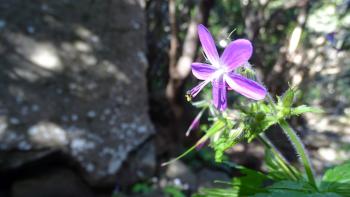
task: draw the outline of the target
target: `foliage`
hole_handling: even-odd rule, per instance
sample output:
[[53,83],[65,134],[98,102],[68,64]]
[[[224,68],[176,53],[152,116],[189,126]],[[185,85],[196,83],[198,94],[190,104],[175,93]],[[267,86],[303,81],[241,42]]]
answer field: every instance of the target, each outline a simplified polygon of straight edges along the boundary
[[[206,97],[202,100],[192,103],[204,114],[201,118],[209,117],[206,122],[209,126],[201,126],[204,135],[195,145],[175,159],[179,159],[206,141],[215,153],[215,161],[222,164],[225,159],[225,151],[239,143],[245,141],[249,143],[255,140],[261,141],[265,148],[265,164],[267,172],[263,173],[237,166],[234,167],[241,171],[243,176],[233,179],[228,188],[208,188],[202,189],[195,196],[280,196],[349,196],[349,163],[338,166],[325,172],[323,178],[317,182],[313,174],[312,168],[304,146],[298,136],[286,120],[294,116],[299,116],[305,113],[322,113],[322,110],[311,107],[300,102],[313,103],[316,99],[331,100],[328,105],[333,107],[334,101],[343,106],[348,94],[348,68],[342,65],[341,61],[337,62],[332,62],[328,56],[337,56],[345,50],[349,50],[349,6],[348,1],[337,0],[327,1],[292,1],[287,3],[281,0],[261,1],[242,1],[236,2],[225,0],[220,3],[216,3],[208,23],[218,43],[219,50],[223,50],[231,40],[239,37],[252,39],[256,56],[252,61],[261,69],[265,81],[274,92],[279,92],[286,88],[287,82],[292,79],[294,84],[300,84],[302,92],[293,87],[289,88],[283,95],[274,98],[269,95],[265,100],[256,102],[248,102],[235,98],[235,106],[222,112],[213,107],[211,98]],[[272,144],[264,137],[264,133],[273,125],[280,126],[289,139],[296,150],[305,172],[289,164]],[[327,60],[337,65],[339,73],[330,78],[328,73],[322,71]],[[256,80],[254,71],[243,66],[235,72]],[[294,33],[300,31],[299,39],[293,42]],[[297,48],[291,50],[290,46],[296,43]],[[314,74],[315,67],[322,72]],[[315,82],[310,82],[310,77],[314,77]],[[322,66],[314,65],[319,63],[321,58]],[[294,82],[299,76],[300,82]],[[206,159],[211,159],[210,155],[206,155]],[[333,84],[328,83],[331,78]]]
[[348,162],[344,164],[333,168],[326,171],[322,179],[322,181],[320,185],[320,190],[324,192],[332,192],[340,194],[343,196],[350,196],[350,162]]
[[169,194],[172,197],[185,197],[185,194],[177,187],[172,186],[169,186],[165,187],[163,191],[165,194]]
[[299,171],[296,169],[291,165],[285,165],[286,163],[283,159],[278,157],[274,153],[273,155],[272,150],[266,149],[265,152],[265,163],[267,167],[268,171],[268,177],[273,180],[289,180],[293,181],[303,179],[303,178]]
[[324,175],[320,184],[320,189],[315,188],[306,181],[302,179],[294,181],[290,180],[281,180],[280,177],[275,177],[263,174],[259,172],[239,166],[236,167],[246,176],[234,178],[230,188],[221,189],[215,188],[207,188],[200,190],[198,194],[193,196],[202,197],[234,197],[243,196],[266,197],[284,196],[299,197],[332,197],[349,196],[350,170],[350,164],[349,162],[327,171]]
[[238,110],[233,110],[222,116],[216,118],[223,118],[226,123],[226,127],[222,131],[215,134],[211,139],[210,146],[214,148],[216,155],[216,161],[220,162],[225,151],[241,141],[246,140],[250,142],[273,125],[278,123],[279,121],[308,112],[321,113],[322,110],[304,105],[292,107],[297,91],[296,88],[289,88],[283,96],[277,98],[277,104],[271,102],[261,101],[238,106]]
[[[251,141],[256,138],[260,139],[265,145],[265,161],[268,171],[266,174],[240,166],[234,165],[244,176],[233,178],[229,188],[205,188],[200,190],[198,194],[193,195],[199,197],[245,196],[266,197],[271,197],[283,195],[297,197],[308,197],[327,196],[331,197],[344,196],[350,196],[350,162],[349,162],[326,171],[322,179],[318,185],[314,185],[309,180],[305,179],[303,173],[291,165],[281,156],[277,152],[272,145],[265,141],[265,138],[261,134],[274,124],[280,124],[281,121],[291,117],[300,115],[307,112],[322,113],[322,110],[304,105],[293,107],[298,92],[296,88],[289,88],[283,96],[277,97],[277,103],[264,101],[237,106],[238,110],[228,112],[227,114],[213,113],[214,119],[220,119],[225,126],[210,136],[210,145],[215,151],[216,156],[215,159],[220,162],[225,150],[229,148],[243,140]],[[236,112],[236,116],[232,115]]]
[[[250,142],[256,138],[265,143],[265,161],[268,171],[266,174],[240,166],[234,165],[244,176],[233,178],[229,188],[205,188],[200,190],[195,196],[199,197],[244,196],[254,196],[258,197],[283,195],[290,196],[314,197],[319,196],[349,196],[348,191],[350,191],[350,162],[329,170],[325,174],[320,184],[316,185],[304,178],[303,173],[296,168],[290,165],[266,139],[261,134],[274,124],[281,124],[281,121],[291,117],[300,115],[307,112],[322,113],[322,110],[303,105],[292,107],[298,94],[297,88],[290,88],[281,96],[277,97],[277,102],[270,101],[263,101],[252,103],[244,104],[236,106],[236,110],[230,110],[224,113],[217,112],[210,104],[202,104],[206,102],[201,100],[201,105],[196,104],[196,106],[208,108],[211,116],[212,126],[206,131],[204,135],[189,151],[205,140],[210,140],[209,146],[213,148],[215,152],[215,160],[222,163],[225,150],[244,140]],[[184,153],[178,159],[189,152]]]
[[142,182],[138,183],[137,183],[133,185],[132,190],[133,193],[144,194],[149,193],[153,190],[151,186],[150,185],[150,184]]

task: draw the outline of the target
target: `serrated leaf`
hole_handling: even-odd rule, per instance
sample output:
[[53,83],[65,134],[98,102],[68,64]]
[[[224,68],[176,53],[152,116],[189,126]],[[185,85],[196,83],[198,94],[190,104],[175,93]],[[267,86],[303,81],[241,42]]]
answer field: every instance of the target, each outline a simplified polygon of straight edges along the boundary
[[300,115],[304,113],[310,112],[315,113],[323,113],[324,111],[318,108],[311,107],[304,105],[299,106],[294,108],[292,108],[291,113],[291,115]]
[[321,190],[327,192],[332,192],[340,194],[344,196],[350,196],[350,161],[346,163],[335,167],[331,169],[327,170],[322,179],[322,181],[320,185]]
[[290,108],[293,104],[295,92],[296,91],[295,89],[290,87],[284,94],[282,97],[281,102],[282,102],[282,106],[288,108]]

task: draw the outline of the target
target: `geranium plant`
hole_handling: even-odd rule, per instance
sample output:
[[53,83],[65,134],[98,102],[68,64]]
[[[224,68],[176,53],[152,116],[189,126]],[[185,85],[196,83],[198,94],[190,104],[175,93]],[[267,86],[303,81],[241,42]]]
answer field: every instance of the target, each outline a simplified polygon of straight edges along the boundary
[[[265,162],[268,169],[268,173],[263,173],[240,166],[231,164],[245,176],[233,178],[232,182],[227,183],[227,189],[212,188],[202,189],[195,196],[217,197],[226,196],[279,196],[283,195],[292,196],[350,196],[350,166],[349,162],[326,171],[321,179],[316,178],[307,152],[299,137],[287,121],[290,117],[300,115],[307,112],[318,113],[322,111],[305,105],[295,106],[293,105],[298,89],[290,88],[281,96],[272,97],[267,90],[257,79],[255,74],[248,61],[253,54],[253,46],[249,40],[239,39],[232,41],[224,50],[221,56],[218,54],[214,40],[206,27],[199,25],[198,30],[199,38],[208,63],[200,63],[196,62],[192,64],[192,72],[195,77],[203,81],[188,92],[187,96],[190,101],[207,85],[211,83],[212,89],[212,96],[199,101],[191,102],[196,107],[201,109],[192,123],[186,135],[198,124],[203,114],[207,112],[212,125],[197,142],[197,143],[177,158],[164,164],[164,165],[181,158],[194,149],[207,141],[215,152],[215,158],[216,162],[222,162],[224,152],[238,143],[244,141],[251,142],[258,139],[265,147]],[[267,129],[273,125],[280,126],[289,139],[300,159],[303,169],[299,169],[291,165],[264,134]],[[232,109],[227,107],[227,90],[233,90],[244,96],[251,101],[238,104]]]

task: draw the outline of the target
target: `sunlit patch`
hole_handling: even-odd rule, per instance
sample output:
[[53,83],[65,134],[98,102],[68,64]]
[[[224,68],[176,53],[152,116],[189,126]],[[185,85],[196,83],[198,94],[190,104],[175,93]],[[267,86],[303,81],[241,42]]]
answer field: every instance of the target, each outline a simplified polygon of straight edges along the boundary
[[290,53],[294,53],[298,46],[300,39],[301,39],[302,29],[300,26],[297,26],[293,31],[290,39],[289,42],[288,52]]
[[51,70],[57,71],[62,69],[62,65],[61,61],[53,47],[47,44],[38,44],[30,55],[29,59],[38,66],[39,66],[46,69]]
[[293,52],[288,56],[288,60],[291,62],[292,62],[296,64],[301,64],[303,60],[303,54],[299,53],[295,53]]
[[99,37],[95,35],[88,29],[82,26],[78,26],[77,28],[76,26],[75,32],[78,36],[84,40],[90,41],[94,43],[99,43],[100,41]]
[[178,66],[177,70],[179,75],[183,78],[184,78],[188,75],[186,74],[189,73],[191,69],[192,68],[187,65],[191,65],[192,61],[192,58],[187,56],[184,56],[180,58],[178,62]]
[[318,150],[319,155],[325,160],[329,161],[333,161],[336,160],[337,157],[336,150],[329,148],[322,148]]
[[302,75],[298,73],[297,73],[293,75],[292,80],[292,84],[300,84],[301,83],[303,78],[302,79]]
[[54,147],[60,146],[64,146],[68,144],[68,139],[66,133],[66,131],[62,129],[62,128],[55,124],[47,122],[41,122],[29,128],[28,133],[31,141],[43,146]]
[[224,48],[225,47],[229,44],[228,43],[227,41],[223,39],[224,40],[221,40],[219,41],[219,45]]
[[80,58],[85,65],[89,66],[93,66],[97,64],[97,60],[95,56],[86,54],[82,54],[81,53]]
[[311,30],[317,32],[324,32],[322,33],[330,32],[335,30],[337,26],[337,20],[334,20],[335,15],[336,11],[336,6],[334,5],[328,5],[312,13],[308,18],[307,27]]
[[338,67],[329,67],[324,69],[320,72],[323,74],[326,75],[335,75],[340,73],[341,71],[342,70]]
[[241,1],[244,6],[248,5],[249,1],[250,0],[243,0]]
[[[109,61],[105,60],[99,65],[102,65],[100,66],[105,68],[103,70],[107,71],[106,72],[105,74],[109,74],[114,75],[114,77],[116,77],[116,79],[127,84],[130,84],[131,82],[131,81],[128,75],[127,75],[123,72],[113,63]],[[99,74],[101,73],[96,73]]]
[[79,41],[78,41],[74,43],[74,45],[77,50],[81,52],[91,52],[92,50],[90,45],[85,42]]
[[78,26],[75,30],[76,34],[80,36],[81,38],[85,38],[86,39],[90,37],[91,35],[92,37],[92,35],[91,31],[82,26]]

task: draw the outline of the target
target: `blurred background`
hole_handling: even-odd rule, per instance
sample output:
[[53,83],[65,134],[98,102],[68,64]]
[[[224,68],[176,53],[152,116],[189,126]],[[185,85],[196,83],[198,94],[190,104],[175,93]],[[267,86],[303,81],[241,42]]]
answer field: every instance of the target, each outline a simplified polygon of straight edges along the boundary
[[[104,1],[88,0],[65,0],[57,1],[35,0],[0,0],[0,197],[93,196],[172,196],[176,197],[189,196],[199,188],[215,186],[214,180],[226,181],[239,174],[233,169],[214,162],[212,150],[205,147],[166,167],[159,165],[178,155],[194,144],[201,134],[198,130],[185,138],[185,132],[198,111],[185,98],[186,91],[198,82],[191,74],[191,61],[205,61],[197,37],[197,24],[203,24],[211,30],[220,53],[230,41],[239,38],[246,38],[252,41],[255,51],[250,62],[272,95],[281,95],[290,85],[299,87],[301,93],[297,102],[323,108],[324,114],[308,114],[290,121],[304,141],[318,175],[326,168],[350,159],[350,0],[224,0],[108,0]],[[229,150],[226,156],[227,160],[258,170],[266,170],[262,164],[264,153],[262,145],[256,142],[249,144],[242,143]],[[291,162],[297,163],[297,157],[286,139],[276,127],[266,133]],[[205,117],[201,128],[206,129]],[[234,99],[240,96],[230,92]]]

